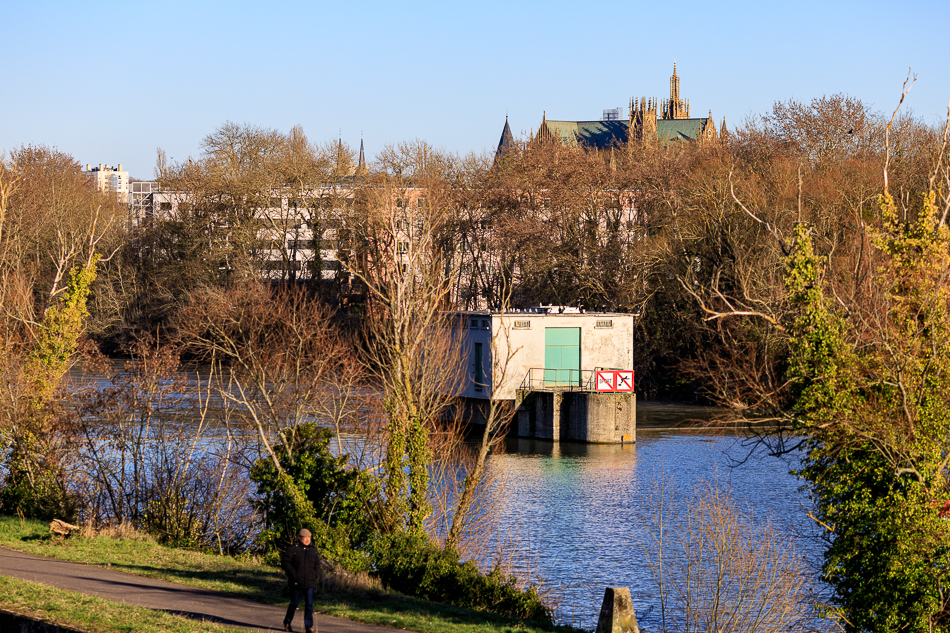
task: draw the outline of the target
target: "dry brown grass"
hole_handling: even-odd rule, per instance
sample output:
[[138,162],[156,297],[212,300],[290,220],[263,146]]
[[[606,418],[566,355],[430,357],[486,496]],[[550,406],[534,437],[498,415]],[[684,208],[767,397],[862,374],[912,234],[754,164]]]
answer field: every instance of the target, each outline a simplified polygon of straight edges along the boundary
[[116,524],[108,524],[97,526],[90,522],[83,523],[80,535],[83,538],[93,538],[98,536],[110,538],[116,540],[155,540],[146,533],[138,530],[129,522],[123,521]]
[[323,592],[331,594],[346,595],[357,595],[368,598],[379,599],[385,596],[386,592],[381,581],[364,572],[352,573],[334,564],[324,560],[324,569]]

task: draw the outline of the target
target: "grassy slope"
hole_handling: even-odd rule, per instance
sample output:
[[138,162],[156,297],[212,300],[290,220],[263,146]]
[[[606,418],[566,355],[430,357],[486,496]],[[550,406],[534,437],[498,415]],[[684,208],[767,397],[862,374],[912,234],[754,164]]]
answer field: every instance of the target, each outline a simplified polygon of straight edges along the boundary
[[[112,538],[104,536],[89,538],[72,537],[60,543],[49,539],[48,524],[8,517],[0,517],[0,546],[34,554],[110,568],[135,574],[223,592],[261,602],[280,604],[285,580],[281,571],[254,558],[238,559],[164,547],[146,537]],[[314,598],[319,612],[357,621],[429,633],[493,633],[558,631],[562,633],[571,633],[576,630],[568,627],[550,627],[419,600],[392,593],[352,591],[348,593],[319,595]],[[88,629],[93,631],[127,629]],[[0,604],[7,604],[1,597]]]
[[244,630],[193,620],[159,611],[124,604],[54,588],[38,583],[0,576],[0,608],[46,622],[94,633],[153,633],[157,632],[178,633],[244,633]]

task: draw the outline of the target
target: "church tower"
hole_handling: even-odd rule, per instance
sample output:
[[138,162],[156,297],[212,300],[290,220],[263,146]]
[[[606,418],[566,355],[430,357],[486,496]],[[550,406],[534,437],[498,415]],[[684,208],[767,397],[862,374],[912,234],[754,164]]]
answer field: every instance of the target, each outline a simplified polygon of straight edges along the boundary
[[628,140],[645,141],[651,142],[657,139],[657,129],[656,125],[657,115],[656,103],[654,99],[647,100],[646,97],[641,97],[639,106],[634,98],[630,100],[630,111]]
[[361,138],[357,168],[355,173],[358,175],[365,175],[367,172],[367,167],[365,159],[364,147],[364,143],[362,137]]
[[506,120],[496,151],[494,162],[496,162],[504,157],[512,147],[514,144],[514,139],[509,124],[507,114],[506,116]]
[[674,64],[673,74],[670,80],[670,99],[662,103],[661,110],[661,118],[665,120],[684,119],[689,119],[689,104],[688,100],[684,101],[680,99],[680,80],[677,74],[675,61]]

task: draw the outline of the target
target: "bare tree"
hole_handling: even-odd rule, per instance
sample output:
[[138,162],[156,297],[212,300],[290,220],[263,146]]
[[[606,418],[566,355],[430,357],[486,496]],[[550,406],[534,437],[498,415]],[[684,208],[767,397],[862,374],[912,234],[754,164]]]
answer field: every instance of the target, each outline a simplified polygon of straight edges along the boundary
[[[487,401],[474,405],[478,416],[484,423],[480,440],[473,460],[461,468],[464,476],[457,504],[454,510],[452,522],[445,541],[447,547],[457,547],[464,534],[473,531],[480,537],[480,527],[471,515],[473,502],[483,493],[491,481],[486,481],[486,463],[491,453],[497,449],[506,436],[509,424],[514,414],[513,402],[494,398],[492,393]],[[511,336],[512,321],[504,316],[510,304],[510,292],[505,292],[498,314],[500,325],[497,333],[493,333],[490,349],[492,385],[495,389],[506,384],[511,378],[511,362],[521,349],[512,345]]]
[[656,483],[644,549],[648,557],[647,566],[657,589],[662,632],[777,633],[802,624],[813,611],[806,599],[805,570],[789,538],[778,534],[769,523],[757,524],[750,515],[741,510],[737,501],[716,481],[702,482],[695,492],[695,498],[684,504],[675,491],[663,480]]
[[467,277],[479,281],[490,306],[498,305],[503,299],[503,284],[512,286],[511,298],[516,308],[541,302],[591,306],[627,306],[632,298],[628,289],[635,275],[631,260],[636,235],[632,192],[626,185],[626,167],[611,160],[611,153],[598,153],[579,147],[565,147],[557,143],[530,141],[511,148],[504,161],[495,164],[482,178],[484,184],[466,214],[470,216],[473,273]]
[[428,434],[457,393],[462,359],[447,317],[452,262],[446,261],[439,241],[452,209],[447,189],[453,161],[422,142],[387,148],[382,154],[381,171],[360,190],[351,228],[359,238],[356,260],[350,270],[368,288],[366,367],[383,391],[388,418],[387,433],[388,442],[383,469],[385,484],[387,519],[391,529],[407,529],[421,533],[430,510],[428,501],[430,449]]
[[239,422],[253,429],[264,457],[272,462],[288,499],[292,499],[301,515],[315,526],[321,521],[306,497],[284,471],[281,460],[295,461],[295,432],[300,425],[330,413],[335,424],[347,418],[351,407],[360,403],[352,394],[359,387],[360,371],[353,359],[352,348],[331,324],[329,309],[308,299],[302,291],[293,288],[272,295],[261,283],[228,290],[205,290],[180,312],[177,322],[179,339],[184,347],[215,368],[217,396],[238,409],[230,423]]
[[775,103],[771,112],[762,118],[768,129],[782,143],[792,149],[810,163],[817,165],[829,161],[866,153],[875,153],[882,143],[884,126],[881,115],[873,115],[859,99],[840,94],[819,97],[806,104],[793,100]]
[[239,455],[243,447],[229,435],[222,438],[218,407],[212,407],[214,376],[187,375],[179,369],[178,349],[172,345],[157,346],[155,341],[141,341],[132,351],[134,358],[126,363],[123,371],[115,371],[108,362],[97,363],[96,374],[106,376],[107,384],[74,385],[67,413],[74,449],[70,464],[74,488],[82,500],[81,517],[92,526],[127,524],[178,545],[214,546],[220,551],[242,549],[257,524],[250,503],[250,481],[242,473]]
[[309,281],[313,291],[323,289],[323,263],[330,254],[329,241],[339,209],[349,198],[348,185],[356,170],[352,151],[341,142],[319,146],[311,143],[298,125],[288,133],[227,122],[203,139],[201,156],[170,164],[159,150],[158,178],[171,201],[164,201],[168,209],[160,211],[148,237],[156,243],[149,250],[163,272],[171,273],[161,279],[177,297],[192,287],[260,277],[283,282]]
[[59,421],[57,396],[64,376],[74,360],[88,318],[88,299],[102,258],[100,248],[107,242],[114,219],[115,201],[98,194],[73,160],[60,153],[40,148],[24,148],[3,162],[0,185],[3,225],[0,242],[0,264],[8,287],[3,290],[3,337],[4,393],[0,435],[5,444],[5,479],[0,501],[8,511],[43,516],[73,513],[76,507],[66,487],[64,434]]

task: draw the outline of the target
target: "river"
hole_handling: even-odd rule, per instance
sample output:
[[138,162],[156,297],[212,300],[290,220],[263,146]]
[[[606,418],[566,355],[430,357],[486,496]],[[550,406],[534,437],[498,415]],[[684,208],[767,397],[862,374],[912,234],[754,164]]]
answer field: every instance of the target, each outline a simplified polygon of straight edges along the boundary
[[656,481],[664,479],[682,492],[680,507],[684,507],[702,480],[717,480],[733,494],[742,509],[760,523],[768,523],[782,535],[788,535],[808,568],[817,574],[821,551],[816,539],[817,529],[807,514],[811,504],[798,479],[789,473],[792,463],[757,452],[752,454],[740,431],[721,432],[711,428],[649,428],[704,417],[705,410],[684,406],[639,403],[637,443],[622,446],[543,442],[536,440],[509,440],[506,453],[493,459],[493,466],[504,473],[502,528],[527,556],[521,561],[545,581],[558,608],[558,622],[594,629],[606,586],[629,587],[639,619],[648,626],[658,616],[656,589],[644,564],[644,527],[656,512],[651,504]]
[[[606,586],[629,587],[637,613],[646,630],[656,630],[658,602],[642,546],[646,536],[645,527],[656,513],[651,501],[656,482],[665,481],[680,491],[679,506],[685,508],[702,481],[718,480],[759,524],[768,524],[781,536],[789,537],[812,577],[817,577],[821,556],[815,523],[807,516],[811,504],[798,479],[789,472],[796,464],[752,450],[741,431],[718,429],[704,422],[716,411],[682,405],[639,402],[637,443],[622,445],[591,445],[515,439],[508,440],[504,453],[492,457],[488,466],[500,474],[496,494],[503,547],[514,553],[515,568],[542,580],[549,600],[555,605],[559,623],[594,629]],[[84,376],[82,381],[101,387],[101,376]]]

